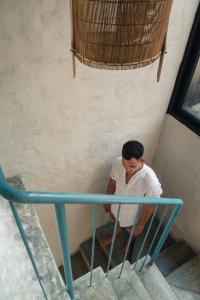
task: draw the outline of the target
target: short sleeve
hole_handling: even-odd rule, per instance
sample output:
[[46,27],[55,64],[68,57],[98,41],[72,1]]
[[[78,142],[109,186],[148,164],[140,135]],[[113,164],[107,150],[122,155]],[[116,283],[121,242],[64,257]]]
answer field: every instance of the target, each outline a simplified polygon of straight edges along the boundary
[[162,185],[158,182],[159,183],[153,183],[149,184],[149,185],[145,194],[145,196],[160,197],[163,192],[161,186]]
[[119,160],[117,159],[113,162],[112,167],[111,174],[111,178],[116,181],[117,179],[117,175],[119,171]]

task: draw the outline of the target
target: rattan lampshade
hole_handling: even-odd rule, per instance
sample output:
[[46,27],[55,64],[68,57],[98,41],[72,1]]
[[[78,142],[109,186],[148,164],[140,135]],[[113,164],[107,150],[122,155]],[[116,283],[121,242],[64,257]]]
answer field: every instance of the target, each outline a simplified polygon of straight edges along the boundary
[[163,54],[165,50],[165,42],[170,12],[173,0],[72,0],[72,51],[74,55],[78,60],[87,65],[92,67],[106,69],[128,69],[142,67],[147,65],[153,62]]

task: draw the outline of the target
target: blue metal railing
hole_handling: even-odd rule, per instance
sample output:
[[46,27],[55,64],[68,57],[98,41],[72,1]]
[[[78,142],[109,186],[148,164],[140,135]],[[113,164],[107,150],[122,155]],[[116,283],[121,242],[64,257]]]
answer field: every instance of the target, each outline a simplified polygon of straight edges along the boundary
[[93,230],[92,237],[92,252],[91,259],[90,274],[90,288],[92,284],[92,279],[94,264],[95,246],[95,242],[96,228],[96,204],[93,204],[93,228],[92,232]]
[[[140,270],[141,271],[152,248],[161,226],[169,206],[173,207],[172,212],[167,222],[159,240],[153,251],[149,265],[153,264],[159,253],[175,221],[176,217],[180,211],[183,204],[183,201],[179,199],[159,198],[151,197],[141,197],[92,194],[75,194],[59,193],[37,192],[30,192],[17,189],[9,185],[5,179],[2,169],[0,167],[0,194],[9,201],[12,211],[21,235],[40,285],[44,294],[45,300],[47,297],[41,279],[24,230],[15,206],[15,202],[19,203],[42,204],[54,204],[62,253],[64,267],[65,277],[67,281],[67,289],[70,295],[71,299],[74,299],[74,291],[72,271],[70,255],[70,250],[65,204],[93,204],[93,229],[92,250],[89,286],[92,285],[93,276],[93,271],[95,252],[96,224],[96,204],[119,204],[119,206],[114,228],[111,246],[108,261],[106,276],[109,274],[110,267],[117,228],[121,205],[122,204],[130,204],[151,205],[155,206],[145,237],[135,263],[134,268],[136,268],[138,262],[150,231],[159,206],[166,206],[155,234],[150,246],[147,254]],[[131,242],[134,229],[137,224],[133,224],[128,242],[119,276],[120,277],[122,273],[124,265]]]

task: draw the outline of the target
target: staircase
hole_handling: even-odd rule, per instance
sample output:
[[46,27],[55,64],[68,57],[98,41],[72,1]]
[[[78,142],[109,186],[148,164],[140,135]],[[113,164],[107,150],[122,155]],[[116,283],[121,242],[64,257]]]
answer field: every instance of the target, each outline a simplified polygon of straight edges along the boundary
[[[177,300],[176,296],[167,282],[158,269],[155,264],[149,268],[145,268],[141,273],[134,270],[132,265],[128,262],[126,262],[124,268],[121,278],[119,280],[120,265],[112,269],[107,279],[101,267],[98,267],[94,272],[94,282],[92,287],[88,288],[89,273],[80,278],[75,281],[75,291],[77,299],[84,299],[82,300],[91,299],[96,299],[101,300],[105,299],[110,300],[118,299],[129,300],[133,299],[138,300],[156,300],[160,299],[167,300]],[[143,260],[141,260],[138,265],[139,267]]]
[[[145,257],[149,263],[150,257],[148,254],[149,245],[157,227],[156,221],[154,227],[151,228],[146,245],[143,249],[142,254],[143,258],[139,259],[136,266],[135,262],[143,237],[141,236],[137,239],[133,250],[125,262],[122,274],[119,276],[121,271],[122,263],[121,251],[127,240],[127,233],[124,231],[121,236],[121,240],[117,241],[113,250],[110,270],[107,274],[107,267],[109,248],[101,246],[101,239],[105,234],[113,231],[113,225],[109,224],[97,229],[96,239],[95,256],[92,281],[90,287],[91,272],[89,272],[91,255],[91,239],[81,244],[78,252],[71,257],[74,280],[74,291],[75,299],[86,300],[94,299],[97,300],[132,300],[200,300],[200,259],[184,241],[176,242],[169,236],[163,245],[162,250],[155,263],[151,266],[145,264],[144,268],[140,271],[142,265]],[[41,227],[33,206],[29,204],[15,204],[26,234],[26,238],[29,242],[33,257],[38,268],[41,280],[45,293],[42,293],[37,279],[32,267],[23,242],[19,234],[17,226],[9,208],[9,202],[1,197],[0,205],[1,219],[0,237],[1,241],[3,236],[3,248],[1,245],[0,258],[1,269],[0,292],[0,299],[5,300],[38,300],[42,299],[57,300],[63,300],[70,299],[69,295],[66,291],[64,283],[57,269],[52,255],[45,238]],[[9,181],[21,189],[20,183],[15,178]],[[11,194],[6,194],[9,200]],[[152,248],[149,254],[153,253],[154,249]],[[158,235],[157,240],[161,239]]]
[[[121,278],[119,280],[120,265],[111,270],[107,278],[101,267],[96,268],[94,271],[94,280],[92,286],[89,288],[89,281],[90,273],[88,273],[74,281],[76,299],[90,300],[91,299],[104,300],[102,299],[113,300],[115,299],[124,300],[200,300],[200,258],[195,257],[172,272],[166,279],[155,264],[150,267],[145,267],[142,272],[135,270],[133,265],[126,261]],[[138,268],[142,264],[143,258],[138,263]],[[195,263],[195,268],[190,269],[190,265]],[[187,277],[188,272],[192,274]]]
[[[150,267],[145,267],[141,273],[139,271],[144,258],[140,259],[134,271],[134,261],[143,238],[142,236],[138,239],[134,246],[134,251],[129,257],[125,264],[121,278],[118,279],[123,259],[121,255],[123,248],[126,243],[128,236],[127,232],[124,230],[116,242],[111,263],[111,271],[106,279],[106,271],[110,247],[106,247],[101,244],[102,237],[106,235],[112,234],[113,228],[113,224],[109,223],[97,229],[96,240],[96,254],[94,263],[95,267],[94,274],[94,281],[92,287],[88,288],[89,284],[91,251],[92,239],[89,239],[81,244],[78,252],[71,256],[72,262],[73,275],[75,280],[75,292],[77,299],[101,299],[148,300],[155,300],[159,299],[168,300],[200,300],[200,260],[193,250],[183,241],[176,241],[169,235],[154,265]],[[59,269],[65,281],[64,274],[62,265]],[[143,255],[145,255],[151,239],[150,238]],[[152,228],[151,236],[155,232],[156,226]],[[144,230],[143,236],[146,234]]]

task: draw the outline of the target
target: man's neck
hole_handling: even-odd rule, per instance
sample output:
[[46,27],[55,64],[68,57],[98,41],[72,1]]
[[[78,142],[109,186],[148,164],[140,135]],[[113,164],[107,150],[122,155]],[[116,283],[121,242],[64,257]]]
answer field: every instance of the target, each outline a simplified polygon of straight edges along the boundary
[[126,182],[127,184],[129,180],[139,171],[143,168],[144,164],[143,162],[141,165],[135,172],[131,173],[126,172]]

